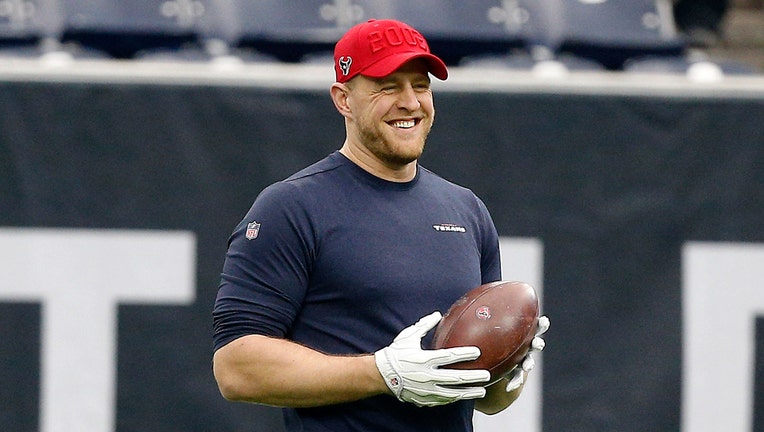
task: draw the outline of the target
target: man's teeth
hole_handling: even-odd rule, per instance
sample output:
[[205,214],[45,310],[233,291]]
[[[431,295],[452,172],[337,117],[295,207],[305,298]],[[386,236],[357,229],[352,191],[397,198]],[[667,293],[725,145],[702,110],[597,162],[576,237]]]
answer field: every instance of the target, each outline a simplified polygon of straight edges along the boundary
[[399,120],[401,121],[396,121],[392,122],[392,126],[399,128],[403,128],[405,129],[414,127],[416,125],[416,121],[414,120]]

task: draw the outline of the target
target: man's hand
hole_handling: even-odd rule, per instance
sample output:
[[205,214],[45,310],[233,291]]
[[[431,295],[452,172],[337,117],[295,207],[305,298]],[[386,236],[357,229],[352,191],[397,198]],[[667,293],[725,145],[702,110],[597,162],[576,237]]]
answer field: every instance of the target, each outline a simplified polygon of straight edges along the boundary
[[[487,370],[467,370],[441,369],[442,366],[458,362],[474,360],[480,356],[480,350],[476,347],[461,347],[433,350],[422,350],[421,341],[426,333],[436,326],[443,316],[439,312],[435,312],[422,318],[416,323],[400,332],[391,344],[375,353],[376,365],[389,388],[399,400],[413,403],[419,406],[432,406],[441,405],[464,399],[484,398],[486,390],[481,386],[462,386],[466,384],[489,382],[490,374]],[[461,385],[456,388],[449,387],[453,385]]]
[[506,391],[509,392],[516,390],[522,386],[528,373],[535,367],[535,361],[532,354],[543,351],[545,345],[545,341],[541,336],[550,328],[550,322],[549,318],[545,316],[541,316],[538,321],[538,325],[536,334],[531,343],[531,347],[528,353],[522,362],[506,375],[508,382],[506,386]]

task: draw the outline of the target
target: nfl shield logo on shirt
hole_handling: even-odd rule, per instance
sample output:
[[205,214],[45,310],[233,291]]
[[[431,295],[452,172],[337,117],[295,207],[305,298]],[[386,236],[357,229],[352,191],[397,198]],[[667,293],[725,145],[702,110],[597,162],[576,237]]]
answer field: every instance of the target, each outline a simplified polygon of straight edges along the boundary
[[256,238],[257,238],[261,224],[256,222],[257,221],[254,221],[247,224],[247,228],[246,231],[245,236],[248,240],[252,240]]

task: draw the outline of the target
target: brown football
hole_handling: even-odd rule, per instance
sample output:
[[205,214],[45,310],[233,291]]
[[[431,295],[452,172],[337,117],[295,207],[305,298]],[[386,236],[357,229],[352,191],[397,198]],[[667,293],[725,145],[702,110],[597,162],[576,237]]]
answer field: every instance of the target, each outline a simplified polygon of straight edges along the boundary
[[477,360],[456,363],[446,367],[457,369],[487,369],[491,374],[491,383],[495,382],[517,365],[525,356],[535,335],[540,312],[537,294],[534,288],[527,283],[514,281],[499,281],[485,284],[471,290],[455,302],[449,309],[436,328],[433,339],[433,349],[463,346],[478,346],[482,352]]

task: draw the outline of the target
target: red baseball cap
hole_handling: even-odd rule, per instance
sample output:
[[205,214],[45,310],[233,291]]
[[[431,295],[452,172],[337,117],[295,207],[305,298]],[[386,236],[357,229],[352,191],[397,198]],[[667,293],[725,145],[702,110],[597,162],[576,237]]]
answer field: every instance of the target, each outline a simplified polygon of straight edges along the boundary
[[342,38],[336,43],[334,53],[334,67],[337,82],[344,83],[359,74],[374,78],[380,78],[391,74],[407,61],[416,58],[422,58],[427,61],[429,72],[439,79],[444,81],[448,76],[447,67],[441,59],[431,53],[425,38],[417,30],[402,22],[394,20],[372,20],[357,25],[348,30]]

